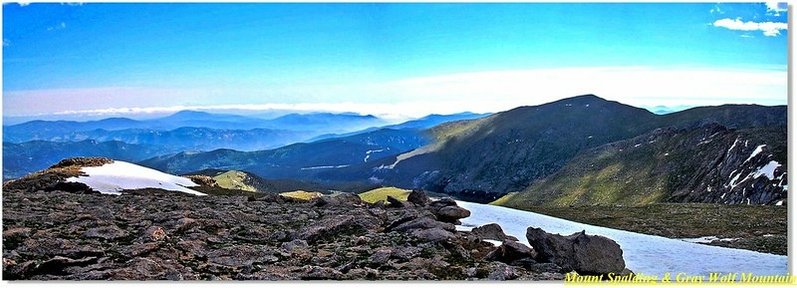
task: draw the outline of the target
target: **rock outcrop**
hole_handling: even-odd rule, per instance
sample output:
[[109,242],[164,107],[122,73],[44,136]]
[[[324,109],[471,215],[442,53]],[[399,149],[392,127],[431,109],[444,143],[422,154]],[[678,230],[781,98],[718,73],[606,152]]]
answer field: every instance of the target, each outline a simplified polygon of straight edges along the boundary
[[610,273],[621,274],[626,274],[624,261],[622,256],[623,252],[616,242],[606,237],[595,235],[586,235],[584,231],[567,236],[548,233],[539,228],[529,227],[526,234],[527,239],[538,254],[536,259],[541,262],[552,262],[567,271],[575,271],[581,275],[601,275]]
[[515,241],[519,241],[516,237],[505,234],[503,230],[498,224],[494,223],[490,223],[475,228],[471,230],[472,234],[482,239],[501,241],[510,240]]

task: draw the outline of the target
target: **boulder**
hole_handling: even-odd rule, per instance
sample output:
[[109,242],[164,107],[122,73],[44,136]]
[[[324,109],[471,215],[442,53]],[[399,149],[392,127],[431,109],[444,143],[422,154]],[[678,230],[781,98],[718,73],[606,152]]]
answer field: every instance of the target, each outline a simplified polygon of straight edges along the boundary
[[428,217],[422,217],[399,223],[398,223],[393,227],[389,227],[389,231],[403,232],[412,230],[423,229],[439,228],[443,230],[451,231],[455,231],[455,227],[453,224],[449,223],[440,222]]
[[407,206],[401,201],[389,195],[387,196],[387,200],[388,204],[387,207],[394,208],[403,208]]
[[488,260],[498,261],[506,263],[510,263],[516,260],[527,258],[534,258],[538,255],[533,249],[519,242],[513,241],[505,241],[504,243],[491,252],[484,257]]
[[518,241],[516,237],[506,235],[502,229],[498,224],[494,223],[490,223],[475,228],[470,232],[476,236],[480,239],[487,239],[491,240],[502,241],[509,240]]
[[460,219],[465,218],[470,216],[470,211],[466,209],[456,206],[445,206],[434,212],[435,216],[440,220],[446,222],[452,223],[456,223]]
[[529,242],[538,253],[537,260],[544,262],[551,262],[568,271],[575,271],[581,275],[601,275],[611,273],[619,274],[624,272],[625,266],[620,246],[614,241],[606,237],[594,235],[586,235],[584,231],[567,236],[548,233],[538,228],[528,227],[526,235]]
[[326,195],[313,199],[314,205],[319,207],[328,206],[326,205],[335,206],[364,206],[364,202],[362,200],[358,195],[351,193],[343,192],[333,196]]
[[347,192],[342,192],[332,197],[337,200],[338,200],[339,203],[351,205],[360,206],[364,203],[360,197],[356,194]]
[[408,196],[408,197],[407,201],[414,204],[418,206],[426,206],[430,201],[429,197],[426,194],[423,190],[415,189]]
[[438,227],[426,229],[420,229],[412,231],[411,234],[416,237],[427,241],[434,242],[444,241],[453,238],[455,235],[451,232]]
[[452,206],[457,206],[456,201],[451,198],[446,197],[435,201],[431,202],[428,206],[433,209],[437,208],[438,209],[443,207]]

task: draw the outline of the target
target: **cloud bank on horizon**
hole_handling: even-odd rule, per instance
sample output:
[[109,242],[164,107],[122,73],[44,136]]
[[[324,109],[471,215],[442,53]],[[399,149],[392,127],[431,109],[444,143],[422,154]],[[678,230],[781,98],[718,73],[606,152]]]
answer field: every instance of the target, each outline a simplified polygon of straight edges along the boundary
[[24,116],[137,115],[191,110],[294,111],[354,112],[392,119],[414,118],[433,113],[497,112],[525,105],[535,105],[586,93],[640,107],[739,104],[784,105],[787,101],[787,4],[773,3],[669,3],[612,4],[608,3],[526,4],[100,4],[70,5],[34,3],[28,5],[4,4],[3,35],[3,113],[5,117]]

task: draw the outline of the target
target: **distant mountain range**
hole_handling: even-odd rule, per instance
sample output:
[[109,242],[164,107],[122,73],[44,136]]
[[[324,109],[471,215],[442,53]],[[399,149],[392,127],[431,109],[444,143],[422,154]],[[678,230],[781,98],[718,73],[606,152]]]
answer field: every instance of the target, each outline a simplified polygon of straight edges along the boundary
[[349,132],[371,127],[385,125],[385,121],[370,115],[337,114],[323,113],[299,114],[291,114],[273,119],[265,119],[235,115],[223,114],[216,114],[194,111],[182,111],[169,116],[147,120],[136,120],[125,118],[110,118],[101,120],[81,122],[73,121],[32,121],[4,127],[3,141],[17,143],[35,140],[56,141],[69,141],[80,135],[95,135],[86,132],[101,130],[109,131],[128,130],[128,135],[135,132],[146,133],[152,131],[168,131],[187,127],[234,131],[258,129],[264,129],[299,132],[314,136],[329,133]]
[[[55,122],[28,133],[44,134],[73,129],[77,124],[96,129],[64,135],[70,140],[94,137],[118,142],[76,142],[91,148],[72,148],[76,151],[99,149],[104,154],[120,155],[146,166],[171,173],[182,174],[198,171],[247,171],[245,179],[259,179],[293,189],[335,189],[339,187],[358,189],[380,185],[424,189],[470,201],[489,202],[501,198],[502,205],[524,208],[532,205],[641,204],[660,202],[702,202],[736,204],[782,204],[787,196],[786,168],[786,106],[730,105],[699,107],[661,115],[589,94],[535,106],[526,106],[490,115],[467,113],[451,115],[433,115],[401,124],[361,129],[355,132],[318,134],[313,140],[270,149],[247,152],[229,149],[198,152],[186,147],[201,145],[237,148],[276,145],[283,139],[310,137],[296,132],[297,127],[330,127],[336,119],[354,126],[370,124],[373,116],[319,114],[286,116],[270,120],[287,130],[252,129],[249,136],[239,136],[242,130],[180,128],[163,132],[146,131],[141,128],[109,129],[125,127],[138,122],[116,119],[80,123]],[[35,144],[9,145],[4,150],[4,174],[20,176],[20,171],[34,171],[48,161],[17,158],[45,158],[52,163],[56,157],[78,156],[47,152],[61,146],[39,142]],[[184,123],[207,120],[202,113],[182,112],[154,122]],[[233,115],[214,118],[215,124],[249,121]],[[268,139],[249,147],[246,138]],[[119,144],[127,142],[143,144],[129,147]],[[23,125],[44,125],[37,122]],[[16,125],[5,128],[21,129]]]
[[[178,172],[200,164],[203,168],[244,169],[265,178],[323,179],[327,181],[358,181],[441,192],[468,200],[486,202],[494,200],[510,192],[518,192],[518,204],[538,196],[540,200],[530,202],[536,205],[565,205],[595,201],[602,203],[679,202],[697,202],[775,204],[785,198],[785,143],[786,106],[729,105],[695,108],[663,115],[589,95],[585,95],[536,106],[521,107],[474,120],[448,122],[423,131],[425,140],[404,147],[407,153],[396,153],[397,149],[362,162],[357,160],[366,152],[383,146],[356,146],[338,138],[334,142],[250,153],[221,151],[152,159],[142,163],[171,172]],[[618,151],[610,147],[639,144],[637,137],[662,137],[645,158],[636,158],[628,150]],[[620,179],[634,183],[665,183],[648,192],[639,190],[629,191],[634,185],[617,185]],[[761,145],[766,145],[757,157],[739,162],[740,156]],[[749,140],[745,146],[731,149],[735,138]],[[729,149],[734,152],[733,160],[716,160],[729,155]],[[629,168],[638,166],[648,170],[638,173]],[[582,183],[584,190],[573,189],[573,183]],[[336,153],[324,153],[328,146],[335,147]],[[285,159],[294,164],[285,170]],[[583,176],[593,180],[582,182]],[[598,154],[589,151],[609,151]]]
[[[378,127],[363,129],[372,125],[384,125],[385,121],[370,115],[363,116],[351,113],[334,114],[328,113],[290,114],[271,119],[190,111],[182,111],[167,117],[141,121],[123,118],[112,118],[95,121],[78,122],[72,121],[34,121],[4,127],[4,179],[14,178],[48,167],[66,157],[83,156],[102,156],[131,161],[139,161],[159,155],[181,155],[223,149],[213,153],[233,153],[271,149],[298,142],[318,142],[322,139],[344,138],[340,141],[354,141],[357,137],[345,137],[357,135],[361,140],[373,135],[373,142],[362,141],[360,146],[348,147],[340,151],[354,151],[351,157],[338,156],[330,150],[324,159],[343,160],[347,163],[367,158],[372,160],[390,153],[405,152],[425,143],[421,132],[408,128],[401,132],[378,132]],[[398,130],[403,127],[428,128],[442,121],[478,117],[479,114],[464,113],[451,115],[432,115],[402,124],[390,125]],[[301,163],[305,157],[294,156],[279,160],[273,166],[287,165],[292,167],[307,168]],[[332,148],[348,144],[326,142],[321,144],[291,146],[277,151],[290,151],[296,147],[317,147],[321,145]],[[302,152],[304,148],[300,148],[294,155],[312,155],[316,151]],[[361,131],[341,134],[333,133],[361,129]],[[200,167],[187,167],[186,171],[198,170]],[[320,134],[329,135],[326,137],[316,137]],[[286,176],[296,176],[286,171]],[[364,135],[365,131],[376,132]],[[249,129],[251,127],[271,127]]]

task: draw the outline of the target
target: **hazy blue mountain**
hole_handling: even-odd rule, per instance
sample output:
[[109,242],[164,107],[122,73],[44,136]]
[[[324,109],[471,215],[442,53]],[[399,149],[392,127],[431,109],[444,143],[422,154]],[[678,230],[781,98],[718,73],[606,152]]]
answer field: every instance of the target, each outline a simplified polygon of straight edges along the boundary
[[385,126],[385,128],[398,129],[427,129],[447,122],[463,120],[468,120],[482,118],[490,115],[490,113],[479,114],[470,112],[464,112],[460,113],[447,115],[433,114],[414,120],[412,120],[398,124]]
[[109,118],[101,120],[81,122],[73,121],[45,121],[37,120],[9,126],[3,126],[3,141],[17,143],[35,140],[64,141],[64,136],[72,132],[94,130],[98,129],[111,130],[137,128],[141,128],[146,126],[145,122],[124,118]]
[[[193,111],[181,111],[171,115],[159,118],[144,120],[135,120],[124,118],[111,118],[95,121],[80,122],[76,121],[32,121],[14,125],[4,126],[3,141],[17,143],[35,140],[58,141],[71,141],[76,139],[77,135],[93,135],[85,139],[107,139],[111,136],[101,137],[99,130],[111,131],[137,129],[139,133],[146,130],[169,131],[186,127],[202,128],[224,130],[240,130],[234,134],[244,135],[252,133],[243,130],[264,129],[301,131],[297,134],[308,136],[299,140],[305,140],[318,135],[330,133],[350,132],[370,127],[384,125],[384,121],[371,115],[359,115],[348,113],[337,114],[327,113],[291,114],[273,119],[265,119],[254,117],[226,114],[221,114]],[[291,143],[297,141],[296,137],[289,137],[282,140],[276,140],[272,143]],[[244,144],[247,149],[260,146]],[[244,142],[258,142],[255,138]]]
[[240,170],[251,172],[261,177],[272,179],[291,178],[318,178],[327,172],[363,163],[368,163],[409,151],[429,143],[430,139],[425,133],[415,130],[380,129],[378,130],[346,137],[321,140],[315,142],[294,144],[270,150],[247,152],[226,149],[222,149],[201,153],[179,153],[175,155],[157,157],[139,162],[143,165],[164,171],[180,174],[203,169]]
[[333,133],[348,132],[360,130],[366,128],[385,125],[385,121],[372,115],[363,115],[348,113],[335,114],[331,113],[315,113],[303,114],[293,113],[269,120],[266,128],[294,130],[327,131]]
[[345,137],[377,130],[384,128],[395,129],[427,129],[440,124],[448,122],[481,118],[490,115],[489,113],[479,114],[468,112],[463,112],[461,113],[445,115],[435,114],[431,114],[421,118],[400,123],[381,127],[372,127],[362,130],[353,132],[338,134],[333,133],[321,135],[310,140],[313,141],[332,138]]
[[313,135],[312,132],[263,129],[259,128],[247,130],[219,129],[188,127],[183,127],[172,130],[165,131],[149,129],[129,129],[110,131],[100,129],[88,131],[74,132],[63,137],[61,141],[79,141],[89,139],[101,141],[120,141],[132,144],[157,145],[169,151],[179,152],[184,150],[197,151],[206,151],[223,148],[247,151],[270,149],[302,141]]

